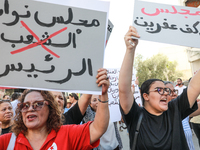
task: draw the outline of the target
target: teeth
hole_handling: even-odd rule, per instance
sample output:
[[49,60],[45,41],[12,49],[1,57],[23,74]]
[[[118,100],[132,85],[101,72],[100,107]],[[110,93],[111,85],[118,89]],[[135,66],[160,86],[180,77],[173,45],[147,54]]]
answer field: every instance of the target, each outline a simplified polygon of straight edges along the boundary
[[33,118],[35,116],[28,116],[28,118]]
[[168,99],[161,99],[165,101]]

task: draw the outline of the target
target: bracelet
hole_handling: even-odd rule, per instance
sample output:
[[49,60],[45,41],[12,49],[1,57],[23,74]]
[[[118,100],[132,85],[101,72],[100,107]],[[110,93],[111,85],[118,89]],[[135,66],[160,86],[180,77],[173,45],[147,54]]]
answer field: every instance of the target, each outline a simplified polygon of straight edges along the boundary
[[106,103],[110,100],[105,101],[101,101],[100,99],[97,100],[102,103]]

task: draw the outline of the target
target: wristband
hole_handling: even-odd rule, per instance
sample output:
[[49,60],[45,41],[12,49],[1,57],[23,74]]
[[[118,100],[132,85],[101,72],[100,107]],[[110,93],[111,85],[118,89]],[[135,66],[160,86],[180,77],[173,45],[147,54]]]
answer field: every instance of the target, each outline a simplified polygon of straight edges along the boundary
[[101,101],[100,99],[97,100],[102,103],[106,103],[110,100],[105,101]]

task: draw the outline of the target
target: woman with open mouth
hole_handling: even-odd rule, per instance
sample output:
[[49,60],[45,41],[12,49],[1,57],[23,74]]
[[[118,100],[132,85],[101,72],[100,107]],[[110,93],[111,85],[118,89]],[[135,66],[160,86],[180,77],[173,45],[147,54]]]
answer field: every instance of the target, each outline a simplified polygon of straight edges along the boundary
[[143,103],[143,107],[139,107],[135,101],[131,90],[132,72],[135,50],[138,43],[139,34],[138,34],[136,29],[131,25],[128,31],[124,38],[126,46],[126,51],[123,62],[121,68],[119,78],[119,91],[120,107],[123,118],[128,128],[130,141],[130,148],[137,150],[189,150],[186,139],[184,133],[182,124],[182,120],[197,109],[197,104],[196,100],[200,92],[200,70],[195,74],[189,84],[187,89],[184,90],[182,94],[173,100],[168,103],[167,97],[171,94],[171,90],[167,88],[162,80],[156,79],[150,79],[145,81],[141,86],[141,95]]
[[60,150],[64,149],[71,150],[89,150],[94,148],[98,146],[100,141],[99,139],[106,131],[108,125],[109,119],[108,100],[108,96],[107,91],[109,86],[109,82],[106,69],[100,68],[97,73],[96,79],[97,86],[102,86],[102,93],[101,98],[102,102],[99,103],[95,118],[93,122],[89,122],[85,124],[81,125],[62,125],[62,121],[61,117],[62,113],[54,96],[51,91],[31,90],[25,90],[22,95],[16,113],[16,117],[12,129],[13,133],[3,134],[5,135],[0,136],[0,150],[12,149],[29,150]]

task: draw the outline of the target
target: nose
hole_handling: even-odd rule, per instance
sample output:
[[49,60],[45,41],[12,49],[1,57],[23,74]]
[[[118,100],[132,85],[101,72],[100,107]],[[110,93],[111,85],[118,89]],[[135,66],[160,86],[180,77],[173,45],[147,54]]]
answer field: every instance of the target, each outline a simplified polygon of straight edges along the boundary
[[32,104],[31,106],[30,104],[30,106],[27,111],[35,111]]
[[56,96],[56,101],[59,103],[61,103],[61,100],[57,97]]
[[6,113],[7,111],[8,113],[12,111],[12,109],[6,109]]
[[164,95],[169,95],[169,92],[165,90],[164,91]]

